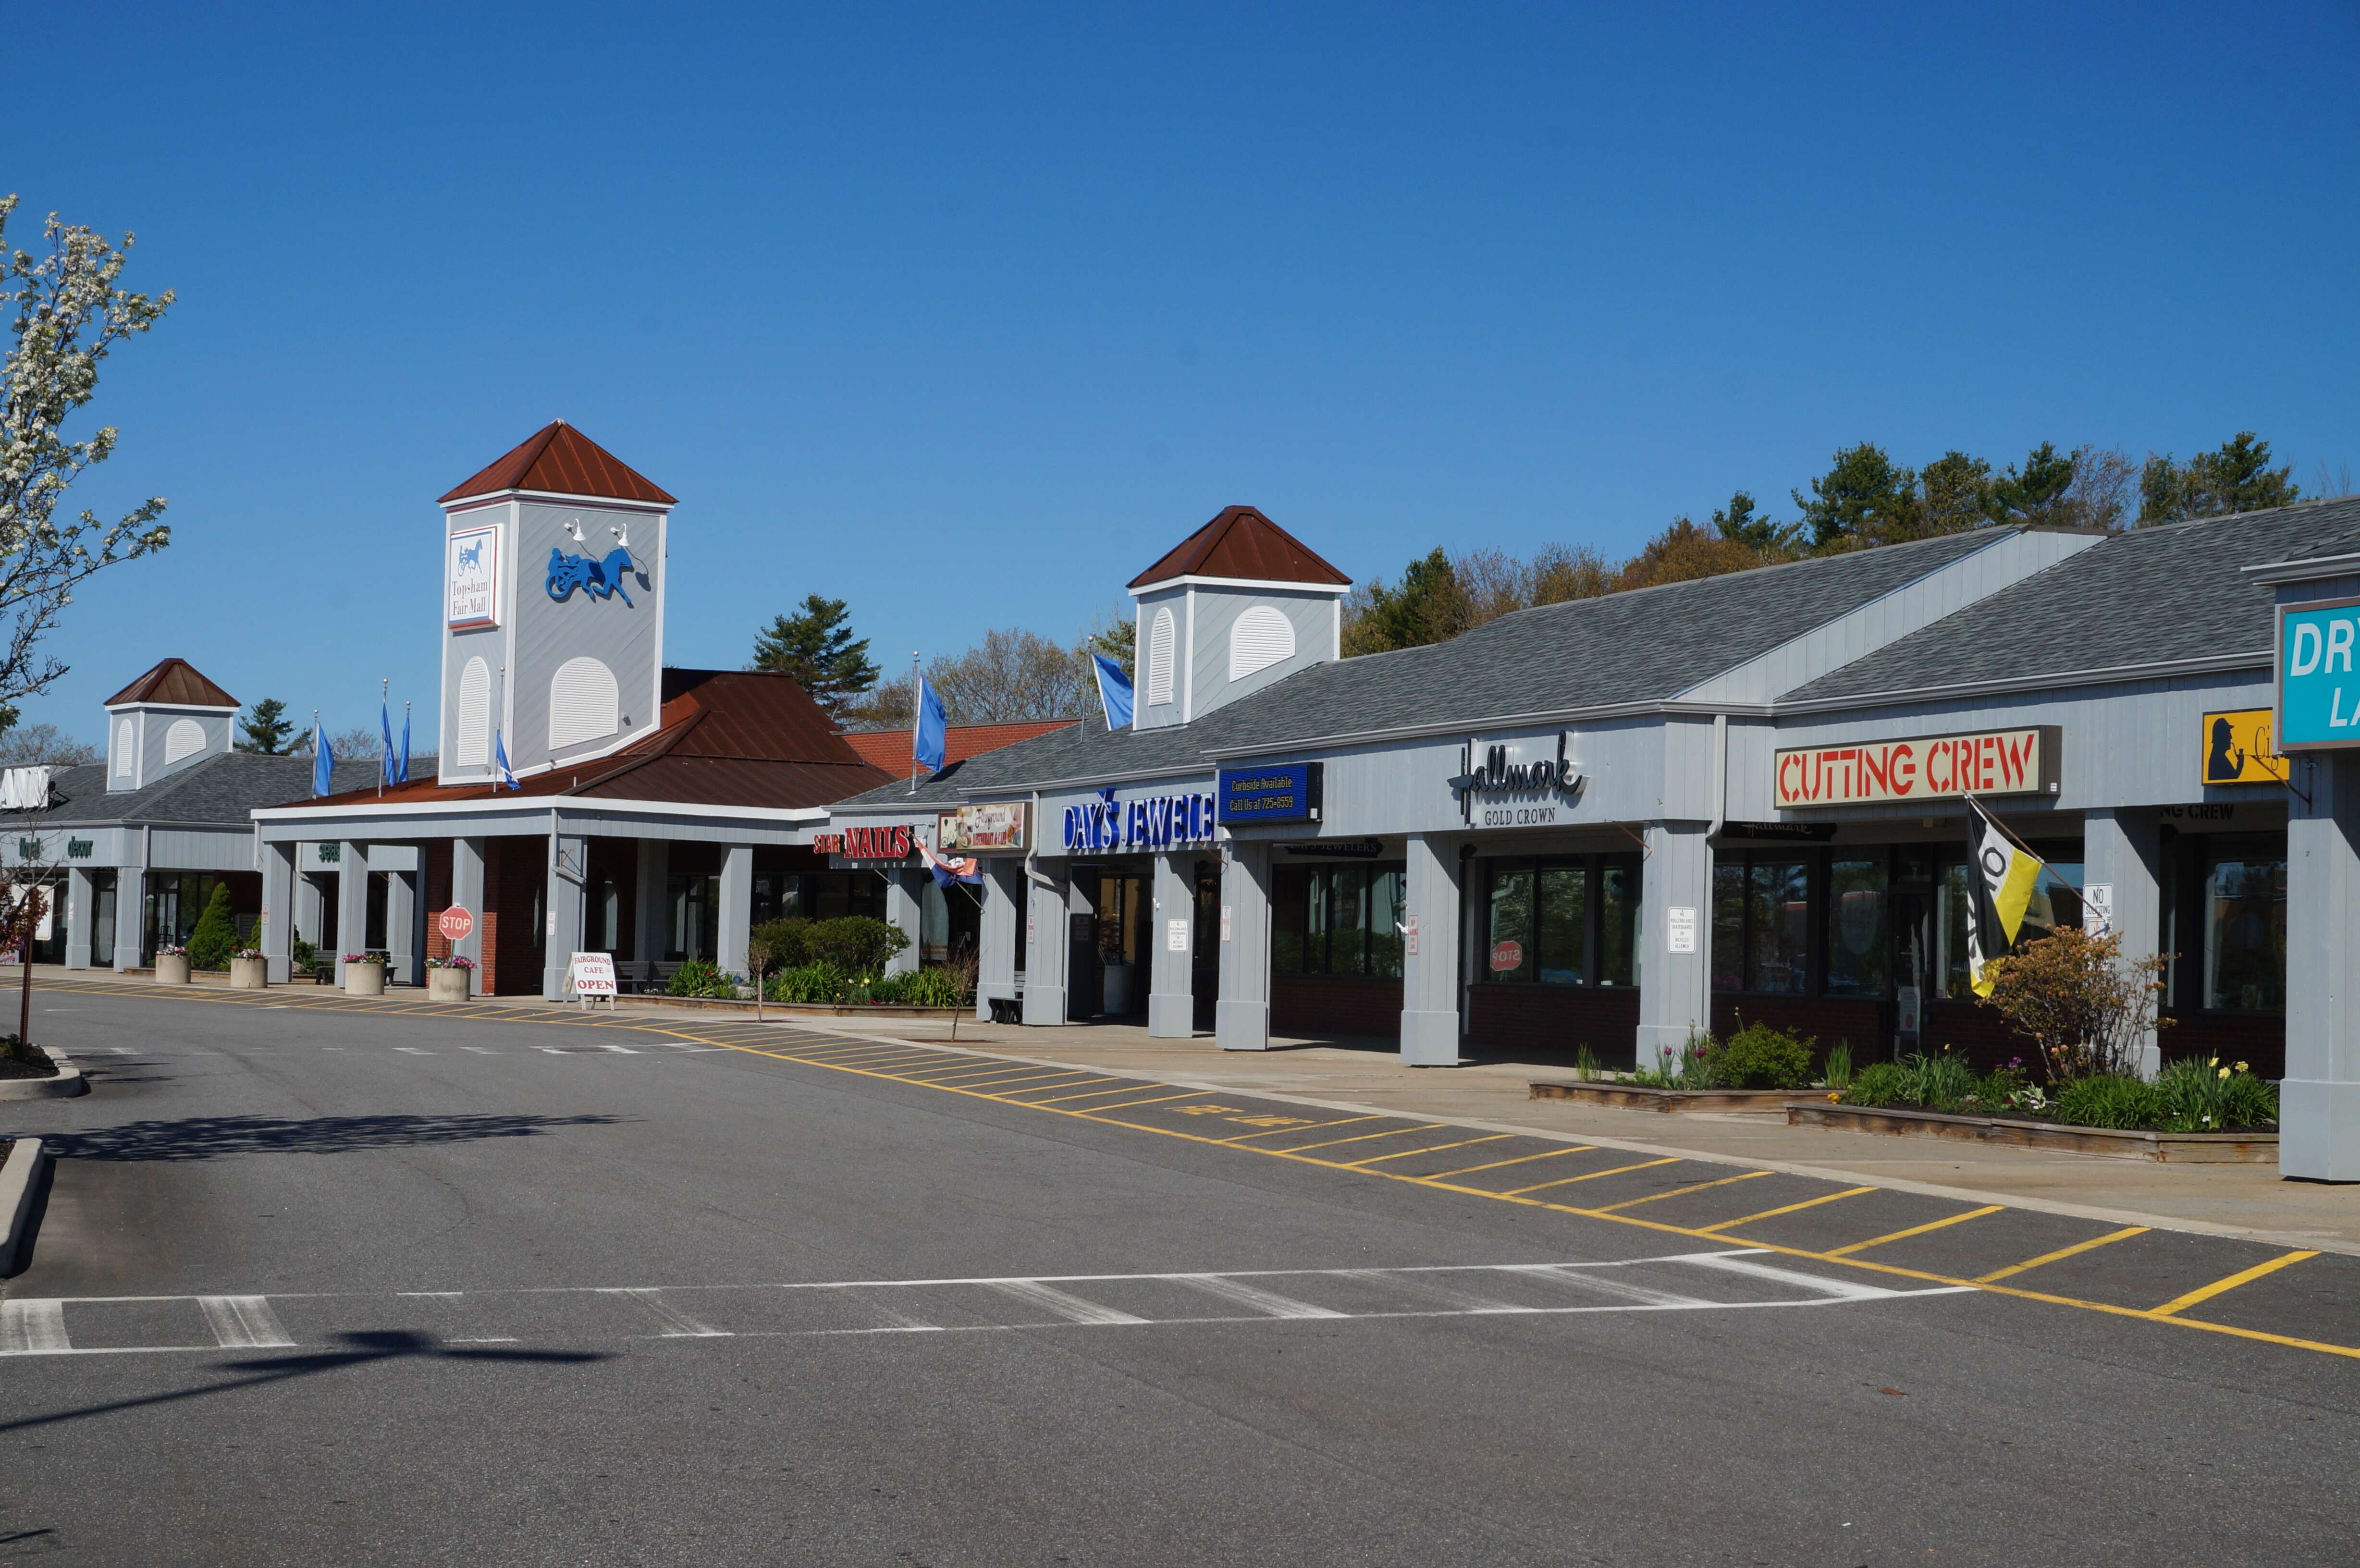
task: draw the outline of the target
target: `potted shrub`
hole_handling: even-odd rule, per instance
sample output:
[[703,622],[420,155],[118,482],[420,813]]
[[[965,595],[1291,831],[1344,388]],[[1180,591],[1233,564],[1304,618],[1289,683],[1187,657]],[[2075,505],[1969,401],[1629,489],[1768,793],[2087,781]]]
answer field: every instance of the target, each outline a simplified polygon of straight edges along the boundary
[[231,908],[229,887],[225,882],[216,882],[187,944],[190,966],[196,971],[217,972],[227,968],[234,952],[238,946],[235,917]]
[[268,985],[267,964],[261,949],[249,947],[235,949],[229,961],[232,988],[262,989]]
[[429,999],[435,1002],[464,1002],[469,1000],[475,963],[464,955],[453,955],[448,958],[427,958],[426,965]]
[[385,991],[386,961],[381,953],[362,953],[344,954],[344,991],[349,995],[362,996],[380,996]]
[[167,942],[158,947],[154,965],[154,977],[157,983],[164,985],[188,985],[191,979],[191,966],[186,947]]

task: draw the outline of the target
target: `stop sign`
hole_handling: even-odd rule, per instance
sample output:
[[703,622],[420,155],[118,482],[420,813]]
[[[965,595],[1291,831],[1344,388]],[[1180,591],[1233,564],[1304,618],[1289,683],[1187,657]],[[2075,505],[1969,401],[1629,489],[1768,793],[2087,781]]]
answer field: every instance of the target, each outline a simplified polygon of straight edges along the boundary
[[471,912],[464,907],[454,905],[444,909],[438,918],[438,929],[446,941],[455,943],[464,940],[472,934],[475,922]]

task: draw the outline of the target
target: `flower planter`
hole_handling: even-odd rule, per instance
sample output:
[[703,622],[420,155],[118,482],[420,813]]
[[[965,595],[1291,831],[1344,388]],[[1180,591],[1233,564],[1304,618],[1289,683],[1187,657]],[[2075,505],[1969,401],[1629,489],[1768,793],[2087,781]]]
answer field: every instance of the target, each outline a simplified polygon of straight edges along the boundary
[[471,970],[438,967],[427,970],[427,985],[429,999],[434,1002],[464,1002],[470,999]]
[[230,982],[232,988],[247,989],[264,989],[268,984],[268,963],[264,958],[234,957],[231,961]]
[[1930,1136],[2109,1157],[2176,1163],[2275,1163],[2278,1157],[2278,1134],[2271,1132],[2180,1133],[2087,1127],[2029,1120],[1845,1105],[1824,1100],[1789,1104],[1788,1124],[1892,1135]]
[[1810,1094],[1811,1090],[1743,1089],[1670,1089],[1596,1080],[1578,1081],[1531,1081],[1527,1086],[1530,1099],[1562,1099],[1620,1108],[1633,1108],[1662,1113],[1707,1112],[1783,1112],[1795,1098]]
[[191,983],[191,965],[186,955],[159,954],[154,962],[154,981],[160,985],[186,985]]
[[350,963],[345,965],[345,975],[343,987],[345,994],[357,996],[376,996],[383,995],[385,988],[385,965],[376,963]]

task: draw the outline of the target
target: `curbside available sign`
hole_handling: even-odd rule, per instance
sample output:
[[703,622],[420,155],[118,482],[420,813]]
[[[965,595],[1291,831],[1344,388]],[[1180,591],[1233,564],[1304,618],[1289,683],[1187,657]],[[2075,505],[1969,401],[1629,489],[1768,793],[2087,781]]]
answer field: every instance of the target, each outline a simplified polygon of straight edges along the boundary
[[1780,810],[1882,802],[1905,802],[1988,795],[2053,794],[2058,791],[2062,734],[2058,726],[2027,726],[2011,729],[1777,750],[1775,762],[1775,801]]

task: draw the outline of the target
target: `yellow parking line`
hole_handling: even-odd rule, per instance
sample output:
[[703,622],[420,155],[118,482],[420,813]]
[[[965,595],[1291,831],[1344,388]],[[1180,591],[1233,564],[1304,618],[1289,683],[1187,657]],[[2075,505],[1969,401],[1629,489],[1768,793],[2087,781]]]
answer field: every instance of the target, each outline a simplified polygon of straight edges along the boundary
[[1762,1220],[1792,1213],[1877,1190],[1874,1187],[1863,1186],[1824,1194],[1811,1199],[1703,1227],[1705,1233],[1721,1232]]
[[1249,1139],[1276,1133],[1298,1134],[1330,1127],[1364,1122],[1372,1119],[1384,1119],[1382,1116],[1373,1114],[1335,1119],[1330,1121],[1276,1127],[1265,1127],[1251,1132],[1216,1140],[1223,1144],[1240,1144]]
[[[1069,1082],[1078,1079],[1087,1079],[1089,1075],[1068,1071],[1022,1073],[1013,1076],[967,1080],[958,1086],[976,1090],[999,1089],[1027,1084],[1043,1084],[1044,1080],[1060,1079]],[[940,1080],[905,1078],[907,1082],[930,1083]]]
[[[1830,1257],[1845,1257],[1891,1242],[1920,1235],[2003,1211],[2004,1205],[1994,1204],[1956,1214],[1940,1219],[1830,1250]],[[1854,1189],[1857,1192],[1873,1189]]]
[[1394,1152],[1352,1162],[1350,1167],[1355,1169],[1384,1160],[1395,1160],[1417,1154],[1436,1152],[1502,1139],[1516,1135],[1509,1134],[1499,1134],[1435,1146],[1426,1146],[1415,1149]]
[[1078,1108],[1067,1114],[1084,1116],[1095,1116],[1112,1110],[1158,1104],[1184,1098],[1198,1097],[1201,1092],[1193,1090],[1148,1099],[1118,1103],[1114,1105]]
[[1041,1105],[1059,1105],[1065,1101],[1092,1097],[1104,1094],[1119,1094],[1131,1092],[1142,1087],[1162,1087],[1145,1083],[1136,1080],[1110,1080],[1119,1083],[1119,1087],[1096,1089],[1032,1103]]
[[[1106,1083],[1113,1081],[1106,1075],[1100,1075],[1094,1078],[1086,1078],[1082,1082]],[[1024,1102],[1028,1104],[1052,1104],[1055,1101],[1043,1101],[1041,1102]],[[1057,1087],[1070,1087],[1070,1084],[1057,1085]]]
[[1265,1151],[1283,1154],[1290,1154],[1344,1144],[1440,1128],[1448,1124],[1425,1124],[1420,1126],[1407,1127],[1320,1142],[1309,1145],[1293,1146],[1284,1149]]
[[1629,1207],[1676,1197],[1771,1174],[1769,1171],[1754,1171],[1630,1200],[1600,1208],[1597,1213],[1612,1213]]
[[1626,1166],[1586,1173],[1579,1176],[1485,1195],[1508,1198],[1593,1179],[1677,1162],[1678,1157],[1669,1157]]
[[1433,1174],[1419,1180],[1435,1181],[1578,1152],[1589,1151],[1596,1146],[1569,1146],[1541,1152]]
[[2150,1227],[2131,1226],[2042,1255],[1976,1278],[1973,1283],[1986,1284],[2002,1279],[2119,1241],[2146,1233]]
[[2169,1317],[2293,1264],[2320,1255],[2314,1250],[2294,1250],[2181,1295],[2152,1310],[2154,1316]]

